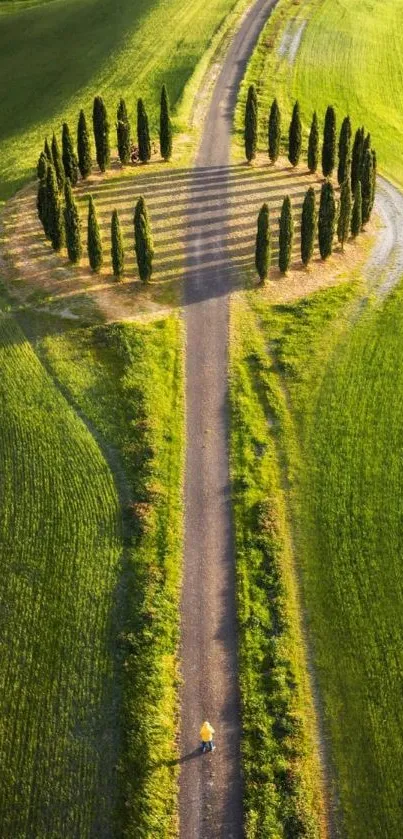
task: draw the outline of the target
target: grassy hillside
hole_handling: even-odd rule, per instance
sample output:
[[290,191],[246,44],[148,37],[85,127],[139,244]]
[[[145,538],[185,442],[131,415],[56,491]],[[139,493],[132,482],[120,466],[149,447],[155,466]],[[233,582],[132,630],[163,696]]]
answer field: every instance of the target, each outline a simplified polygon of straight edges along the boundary
[[7,432],[0,441],[5,479],[2,498],[3,595],[7,608],[3,629],[2,705],[4,724],[1,835],[5,837],[46,836],[143,836],[170,837],[176,834],[176,659],[181,541],[182,409],[181,334],[177,318],[150,325],[80,327],[30,312],[19,316],[46,367],[42,366],[14,320],[4,318],[2,400]]
[[0,71],[2,79],[8,79],[0,98],[0,142],[2,149],[0,168],[0,199],[6,198],[30,175],[46,134],[55,129],[59,131],[64,120],[68,120],[75,133],[79,108],[84,106],[90,118],[93,98],[96,93],[103,94],[110,112],[111,127],[114,127],[118,96],[126,96],[130,116],[134,118],[137,98],[143,95],[149,107],[152,123],[155,130],[161,84],[166,81],[173,106],[177,105],[186,84],[217,29],[234,4],[234,0],[216,0],[209,4],[194,0],[185,5],[178,0],[159,3],[155,0],[121,0],[117,3],[110,0],[55,0],[28,8],[21,3],[5,4],[0,12]]
[[[403,93],[401,81],[403,69],[403,44],[400,35],[400,23],[403,12],[403,0],[361,0],[359,4],[344,0],[311,0],[307,3],[296,4],[290,0],[280,0],[278,9],[262,34],[259,45],[251,62],[243,88],[243,101],[249,81],[258,82],[262,107],[261,117],[265,117],[273,97],[277,95],[283,107],[287,131],[293,100],[299,99],[306,128],[308,130],[313,109],[317,109],[321,119],[329,102],[335,106],[339,116],[339,124],[346,113],[350,114],[355,125],[363,123],[371,132],[382,171],[403,186],[403,165],[401,153],[403,134],[401,115],[403,104]],[[292,44],[294,38],[296,54],[294,60]],[[240,127],[241,110],[237,120]]]

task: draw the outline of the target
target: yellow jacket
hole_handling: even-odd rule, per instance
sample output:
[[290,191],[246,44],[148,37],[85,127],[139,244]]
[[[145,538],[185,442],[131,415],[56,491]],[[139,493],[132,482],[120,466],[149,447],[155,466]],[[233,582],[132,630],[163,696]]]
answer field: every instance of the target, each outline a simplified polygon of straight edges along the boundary
[[200,739],[204,742],[210,742],[213,738],[214,733],[215,733],[213,728],[212,727],[209,722],[205,721],[202,726],[200,732]]

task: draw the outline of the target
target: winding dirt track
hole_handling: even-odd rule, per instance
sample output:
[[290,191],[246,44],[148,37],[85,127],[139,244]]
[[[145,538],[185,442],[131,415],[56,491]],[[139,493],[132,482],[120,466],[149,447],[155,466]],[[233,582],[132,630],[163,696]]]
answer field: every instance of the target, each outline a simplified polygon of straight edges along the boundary
[[[228,168],[232,122],[239,84],[260,32],[277,0],[257,0],[232,41],[215,86],[192,179],[191,208],[188,219],[188,277],[185,290],[185,314],[187,337],[186,390],[187,408],[187,454],[185,488],[185,544],[182,610],[182,720],[180,802],[180,834],[183,839],[237,839],[242,836],[242,795],[240,769],[240,729],[237,669],[237,641],[234,554],[231,515],[228,439],[228,296],[231,277],[219,267],[203,267],[203,241],[210,239],[221,264],[225,263],[226,201],[229,172]],[[203,756],[197,751],[200,724],[207,717],[217,731],[217,752]]]

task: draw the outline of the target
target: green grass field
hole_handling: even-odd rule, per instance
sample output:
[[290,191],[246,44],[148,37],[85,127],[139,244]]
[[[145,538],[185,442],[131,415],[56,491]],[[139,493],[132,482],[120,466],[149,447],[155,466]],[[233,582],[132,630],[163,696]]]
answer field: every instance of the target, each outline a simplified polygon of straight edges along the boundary
[[[185,6],[177,0],[160,3],[155,0],[121,0],[118,4],[107,0],[54,0],[27,8],[21,3],[3,3],[0,9],[0,70],[2,78],[7,80],[0,98],[0,142],[2,150],[0,169],[0,200],[9,197],[32,173],[45,137],[54,129],[59,133],[63,121],[67,120],[75,134],[79,109],[83,106],[91,120],[93,96],[99,93],[105,98],[109,111],[113,138],[117,103],[121,95],[126,97],[130,117],[134,119],[138,97],[143,96],[148,106],[153,130],[157,128],[158,105],[162,82],[167,84],[173,107],[178,106],[187,84],[221,24],[229,25],[233,19],[229,13],[236,0],[216,0],[209,4],[193,0]],[[188,129],[187,120],[193,101],[189,96],[181,113],[184,129]]]
[[1,396],[7,431],[0,443],[4,478],[2,494],[3,616],[2,697],[2,798],[1,831],[2,837],[119,835],[169,837],[176,834],[176,682],[181,539],[182,431],[182,376],[181,333],[176,317],[150,325],[76,327],[56,318],[21,312],[18,319],[36,347],[36,355],[15,320],[3,314],[1,322],[3,372]]

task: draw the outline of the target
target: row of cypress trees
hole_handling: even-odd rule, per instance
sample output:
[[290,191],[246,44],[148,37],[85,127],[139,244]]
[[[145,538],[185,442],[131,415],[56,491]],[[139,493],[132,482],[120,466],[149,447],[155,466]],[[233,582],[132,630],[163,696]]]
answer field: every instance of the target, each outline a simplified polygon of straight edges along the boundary
[[[312,259],[317,234],[320,254],[323,261],[332,254],[336,234],[342,250],[350,235],[355,239],[370,219],[374,201],[374,178],[371,170],[372,181],[364,178],[358,181],[353,200],[350,178],[346,177],[341,187],[339,202],[333,185],[328,178],[322,185],[318,213],[316,205],[316,197],[314,187],[309,188],[304,199],[301,217],[301,260],[306,267]],[[271,261],[271,239],[269,210],[268,203],[263,203],[258,215],[255,254],[255,267],[260,278],[263,282],[268,277]],[[283,203],[279,223],[279,248],[278,265],[282,274],[286,273],[290,267],[294,236],[294,220],[290,196],[285,196]],[[372,183],[371,187],[367,189],[367,183]],[[372,162],[371,155],[366,159]]]
[[[371,148],[371,138],[362,127],[356,130],[353,146],[351,120],[348,116],[343,119],[338,139],[335,108],[328,106],[325,116],[322,148],[320,156],[320,135],[317,113],[313,114],[309,135],[307,159],[309,170],[313,173],[318,171],[320,157],[324,177],[331,177],[337,165],[338,184],[342,185],[347,176],[351,177],[351,187],[354,194],[362,173],[367,151]],[[245,154],[249,163],[256,156],[258,137],[258,101],[255,85],[250,85],[248,93],[245,112]],[[274,163],[279,157],[281,148],[282,126],[281,113],[277,99],[274,99],[269,112],[267,134],[269,159]],[[303,134],[299,103],[297,101],[294,105],[288,132],[288,159],[293,166],[297,166],[301,159]],[[372,164],[375,171],[377,164],[375,151],[371,150],[373,160]]]
[[[64,181],[64,202],[62,202],[55,165],[48,161],[41,165],[37,201],[38,214],[46,235],[55,251],[60,251],[65,244],[69,259],[73,264],[77,264],[81,259],[83,251],[80,218],[74,197],[70,178],[66,177]],[[144,198],[140,197],[136,205],[134,216],[135,249],[140,279],[145,282],[151,279],[154,250],[150,224]],[[89,197],[87,235],[87,248],[90,267],[95,272],[99,272],[103,264],[103,245],[93,197]],[[117,279],[121,278],[124,272],[124,246],[118,213],[116,209],[112,213],[111,228],[111,253],[113,272]]]
[[[77,155],[75,150],[68,124],[64,122],[62,130],[62,152],[54,133],[50,146],[47,138],[38,162],[38,177],[44,158],[54,165],[59,189],[63,191],[65,179],[69,179],[72,186],[76,185],[80,173],[84,180],[90,175],[92,164],[92,152],[90,135],[84,111],[80,110],[77,131]],[[111,147],[110,142],[110,124],[106,108],[102,98],[96,95],[93,106],[93,129],[97,164],[104,173],[110,164]],[[123,166],[129,164],[131,157],[132,135],[125,99],[121,98],[118,105],[116,119],[117,143],[119,158]],[[159,133],[161,158],[168,161],[172,154],[172,127],[168,94],[164,84],[161,91],[160,114],[160,129]],[[143,100],[139,99],[137,105],[137,134],[139,157],[142,162],[147,162],[151,156],[151,143],[148,116]]]

